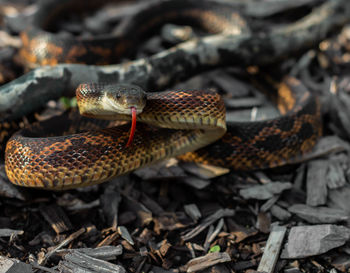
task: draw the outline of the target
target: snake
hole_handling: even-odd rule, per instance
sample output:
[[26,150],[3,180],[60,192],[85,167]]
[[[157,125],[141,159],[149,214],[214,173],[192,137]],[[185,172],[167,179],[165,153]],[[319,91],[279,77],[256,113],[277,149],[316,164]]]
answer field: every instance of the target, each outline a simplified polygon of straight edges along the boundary
[[[277,167],[294,162],[312,149],[322,133],[322,125],[319,100],[296,78],[286,76],[277,89],[276,103],[281,115],[272,119],[249,122],[226,122],[224,101],[217,92],[210,90],[169,90],[161,92],[145,92],[140,87],[121,83],[83,83],[75,90],[80,113],[83,117],[73,112],[34,124],[17,132],[7,143],[5,154],[5,170],[10,181],[15,185],[52,190],[62,190],[97,184],[140,168],[171,157],[178,157],[180,160],[220,166],[236,170],[247,171]],[[103,50],[96,50],[94,41],[69,38],[69,42],[63,45],[57,34],[53,34],[44,29],[42,22],[31,30],[22,35],[24,46],[21,53],[25,62],[36,63],[28,66],[54,64],[62,62],[80,62],[83,54],[74,56],[73,52],[77,52],[77,48],[83,48],[82,52],[87,52],[92,49],[91,59],[85,62],[95,62]],[[231,9],[203,4],[199,5],[192,1],[161,1],[164,17],[172,17],[179,13],[172,9],[167,14],[164,3],[174,8],[174,2],[180,3],[180,11],[186,11],[184,16],[195,18],[197,23],[205,23],[216,32],[220,32],[232,25],[232,14]],[[131,109],[136,109],[138,123],[133,143],[127,147],[131,115]],[[145,29],[158,24],[161,20],[151,15],[150,23],[144,21]],[[117,54],[108,56],[114,59],[120,58],[124,46],[115,46]],[[202,18],[211,18],[210,24]],[[40,49],[34,50],[38,43]],[[104,64],[104,58],[98,63]],[[54,51],[52,45],[57,46]],[[145,13],[140,17],[145,18]],[[140,34],[146,30],[140,30]]]

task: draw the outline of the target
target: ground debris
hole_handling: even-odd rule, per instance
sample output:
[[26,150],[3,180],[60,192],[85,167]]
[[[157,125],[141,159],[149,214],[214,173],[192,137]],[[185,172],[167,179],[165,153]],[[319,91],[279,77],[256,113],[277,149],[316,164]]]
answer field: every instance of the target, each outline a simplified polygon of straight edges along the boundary
[[15,230],[6,228],[2,228],[1,230],[0,228],[0,237],[10,237],[19,235],[23,235],[24,231],[22,230]]
[[34,271],[33,267],[31,265],[27,264],[15,259],[11,259],[6,257],[0,256],[0,272],[5,273],[13,273],[17,272],[26,273],[33,273]]
[[122,255],[123,251],[123,249],[122,245],[117,245],[119,246],[105,246],[94,248],[89,248],[69,249],[63,249],[59,251],[58,252],[58,253],[65,252],[79,252],[86,255],[90,256],[90,257],[99,259],[107,261],[116,259],[116,257]]
[[327,200],[327,183],[326,178],[328,162],[325,160],[314,160],[308,163],[307,182],[307,199],[306,203],[311,206],[316,206],[325,204]]
[[216,221],[224,217],[230,217],[234,216],[235,213],[234,210],[228,209],[220,209],[213,214],[202,220],[200,224],[195,228],[187,233],[181,236],[184,241],[190,240],[190,239],[194,237],[200,233],[209,226]]
[[279,253],[282,245],[285,234],[287,230],[286,227],[278,226],[274,226],[270,234],[264,250],[264,253],[262,257],[259,265],[257,271],[262,272],[273,273],[277,262],[279,257]]
[[292,259],[299,258],[303,258],[324,253],[331,249],[341,246],[350,238],[350,229],[343,226],[329,225],[315,225],[313,226],[302,226],[292,227],[288,237],[288,241],[281,255],[281,258]]
[[63,260],[58,263],[58,269],[63,272],[82,272],[115,273],[122,273],[127,272],[122,266],[110,263],[106,261],[99,259],[91,257],[78,251],[72,251],[64,256]]
[[288,182],[273,182],[262,185],[259,185],[240,190],[240,195],[245,199],[251,199],[266,200],[271,198],[275,195],[282,193],[284,191],[292,188],[292,184]]
[[43,206],[40,211],[44,218],[51,226],[54,231],[58,234],[68,231],[72,229],[72,225],[69,219],[65,213],[62,209],[62,208],[56,205],[51,205],[49,206]]
[[318,224],[319,223],[335,223],[349,220],[350,217],[347,212],[340,209],[331,208],[325,207],[313,207],[302,204],[296,204],[289,207],[288,211],[295,214],[306,221],[310,223]]
[[192,259],[184,266],[184,271],[187,272],[196,272],[204,269],[219,263],[222,263],[231,261],[231,259],[228,253],[224,252],[216,252],[212,253],[208,253],[207,255],[200,257]]

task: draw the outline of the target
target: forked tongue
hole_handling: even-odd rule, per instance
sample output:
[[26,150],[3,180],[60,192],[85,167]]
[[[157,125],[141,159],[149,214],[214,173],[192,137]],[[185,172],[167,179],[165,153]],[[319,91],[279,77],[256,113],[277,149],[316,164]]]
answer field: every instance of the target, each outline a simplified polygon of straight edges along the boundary
[[132,119],[131,127],[130,132],[129,138],[127,143],[126,146],[127,147],[129,147],[132,143],[134,136],[136,128],[136,109],[135,107],[131,107]]

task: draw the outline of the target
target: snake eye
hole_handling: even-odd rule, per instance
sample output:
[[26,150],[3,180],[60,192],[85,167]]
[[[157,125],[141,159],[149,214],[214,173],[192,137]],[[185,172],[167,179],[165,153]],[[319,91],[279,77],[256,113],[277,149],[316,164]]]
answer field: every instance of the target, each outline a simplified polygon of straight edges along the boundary
[[121,95],[120,94],[116,94],[115,97],[116,99],[120,99],[121,97]]

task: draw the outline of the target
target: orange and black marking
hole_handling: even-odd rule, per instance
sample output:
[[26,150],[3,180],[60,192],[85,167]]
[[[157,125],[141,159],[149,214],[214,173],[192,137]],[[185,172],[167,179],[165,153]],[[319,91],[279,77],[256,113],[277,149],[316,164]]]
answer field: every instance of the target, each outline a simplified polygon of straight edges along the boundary
[[116,35],[107,35],[91,38],[76,37],[72,35],[61,35],[52,31],[58,18],[68,12],[86,10],[91,9],[96,7],[98,1],[68,0],[57,1],[47,0],[40,6],[38,11],[35,16],[33,26],[27,31],[21,33],[21,37],[23,44],[20,54],[25,65],[30,68],[43,65],[56,65],[59,63],[80,63],[104,65],[119,62],[122,57],[132,57],[133,51],[137,46],[141,42],[150,36],[155,30],[160,28],[165,23],[172,23],[189,24],[199,28],[204,32],[211,34],[225,33],[228,34],[237,34],[244,30],[248,29],[245,21],[234,9],[230,4],[218,3],[211,5],[210,3],[185,0],[169,1],[160,1],[146,8],[137,14],[124,26],[122,31]]
[[[72,116],[55,118],[20,131],[9,140],[6,150],[6,171],[10,181],[18,185],[59,190],[95,184],[169,157],[181,155],[180,159],[212,164],[239,170],[250,170],[274,167],[289,163],[301,155],[310,151],[321,134],[321,119],[319,102],[300,82],[292,78],[287,78],[281,88],[291,89],[285,100],[295,102],[286,114],[274,119],[256,122],[246,122],[228,123],[226,132],[224,103],[218,94],[212,91],[168,91],[148,94],[145,110],[137,117],[139,122],[133,144],[129,147],[125,147],[129,137],[129,124],[98,130],[99,126],[112,126],[108,121],[94,120]],[[94,94],[87,99],[98,99],[98,89],[103,89],[100,84],[96,85],[82,85],[85,93],[89,88]],[[72,135],[57,137],[41,137],[49,131],[51,136],[69,132]],[[74,135],[74,130],[83,131]],[[294,96],[292,101],[289,96]]]

